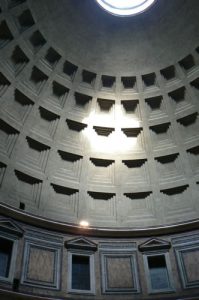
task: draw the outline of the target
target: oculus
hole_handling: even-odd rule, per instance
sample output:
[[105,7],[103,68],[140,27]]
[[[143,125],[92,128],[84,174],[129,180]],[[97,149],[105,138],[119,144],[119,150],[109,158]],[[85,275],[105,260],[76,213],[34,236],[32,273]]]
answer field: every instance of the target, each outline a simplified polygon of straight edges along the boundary
[[102,7],[111,14],[119,16],[130,16],[138,14],[143,12],[152,5],[155,1],[156,0],[96,0],[99,4]]

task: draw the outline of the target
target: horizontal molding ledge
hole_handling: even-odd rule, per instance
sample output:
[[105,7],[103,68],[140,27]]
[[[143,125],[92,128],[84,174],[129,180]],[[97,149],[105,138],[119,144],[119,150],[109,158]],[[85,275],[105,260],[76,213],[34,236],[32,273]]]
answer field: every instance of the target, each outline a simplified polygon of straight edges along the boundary
[[[28,293],[15,292],[8,290],[0,289],[0,296],[3,296],[3,300],[12,300],[10,299],[17,300],[62,300],[66,299],[65,297],[49,297],[36,295],[26,294]],[[162,297],[161,300],[198,300],[199,298],[199,293],[198,295],[196,294],[191,297],[183,296],[179,298],[179,297],[172,296],[170,297]],[[102,298],[91,297],[91,299],[99,300]],[[67,299],[68,300],[74,300],[74,298],[72,297],[67,297]],[[109,297],[109,300],[115,300],[115,297]],[[128,299],[132,299],[132,295],[128,298],[124,297],[128,300]],[[142,300],[146,300],[150,298],[142,298]]]
[[83,228],[76,224],[61,222],[45,218],[38,216],[25,212],[20,211],[20,210],[6,204],[0,203],[0,214],[14,219],[21,222],[38,227],[54,231],[58,231],[63,233],[70,234],[90,236],[101,237],[125,238],[130,237],[148,237],[153,236],[166,235],[175,233],[179,233],[199,229],[199,219],[195,219],[190,221],[177,223],[169,225],[155,226],[142,228],[136,227],[130,228],[112,227],[114,228],[106,227],[95,227]]

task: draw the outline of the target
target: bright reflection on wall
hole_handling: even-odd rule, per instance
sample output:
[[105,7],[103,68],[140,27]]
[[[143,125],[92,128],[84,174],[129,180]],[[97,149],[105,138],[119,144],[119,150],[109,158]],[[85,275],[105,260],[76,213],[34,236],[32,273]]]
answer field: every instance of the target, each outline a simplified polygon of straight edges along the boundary
[[155,1],[156,0],[96,0],[100,5],[102,7],[109,12],[115,15],[122,16],[127,16],[134,15],[140,13],[144,11],[152,5]]
[[[124,153],[135,148],[137,144],[137,137],[127,137],[121,130],[121,128],[140,128],[140,122],[132,117],[126,118],[120,113],[119,109],[115,109],[118,111],[114,120],[110,120],[110,115],[102,114],[98,114],[93,111],[90,115],[83,120],[83,124],[84,123],[88,124],[88,126],[83,132],[87,139],[90,145],[91,149],[97,152],[109,153],[116,154]],[[116,129],[108,136],[99,136],[93,128],[93,126],[108,127]]]
[[85,220],[81,220],[79,224],[81,227],[85,228],[89,227],[89,222]]

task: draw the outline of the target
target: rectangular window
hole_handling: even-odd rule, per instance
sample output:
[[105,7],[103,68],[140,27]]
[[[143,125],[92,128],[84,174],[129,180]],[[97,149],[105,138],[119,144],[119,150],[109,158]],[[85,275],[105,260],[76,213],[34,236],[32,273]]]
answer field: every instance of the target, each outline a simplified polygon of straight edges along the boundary
[[89,294],[94,294],[95,292],[95,282],[94,261],[94,251],[78,250],[71,249],[73,250],[68,252],[68,291],[72,293]]
[[9,277],[10,267],[12,252],[13,246],[13,242],[9,240],[2,238],[0,238],[0,277],[8,278]]
[[72,255],[72,289],[79,290],[90,290],[90,258],[89,256],[77,255]]
[[155,252],[157,253],[148,253],[144,254],[144,261],[146,276],[147,284],[149,293],[164,293],[173,292],[173,290],[174,292],[171,266],[169,258],[169,254],[168,252],[164,253],[159,253]]
[[166,263],[165,257],[166,256],[162,255],[150,256],[148,258],[148,263],[150,276],[151,286],[152,290],[165,290],[170,288],[170,285],[168,273]]

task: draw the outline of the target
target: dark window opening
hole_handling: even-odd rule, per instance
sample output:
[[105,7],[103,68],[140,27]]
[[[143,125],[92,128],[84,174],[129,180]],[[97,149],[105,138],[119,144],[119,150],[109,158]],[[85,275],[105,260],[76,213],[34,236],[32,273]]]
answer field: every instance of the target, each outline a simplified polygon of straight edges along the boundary
[[10,266],[12,250],[13,246],[13,242],[9,240],[2,238],[0,238],[0,277],[3,277],[8,278],[9,276]]
[[169,289],[170,287],[169,279],[166,264],[165,256],[163,255],[157,255],[159,256],[154,256],[148,257],[148,262],[150,277],[151,284],[151,288],[154,290],[158,290]]
[[89,256],[72,255],[72,289],[81,290],[90,290],[90,260]]

